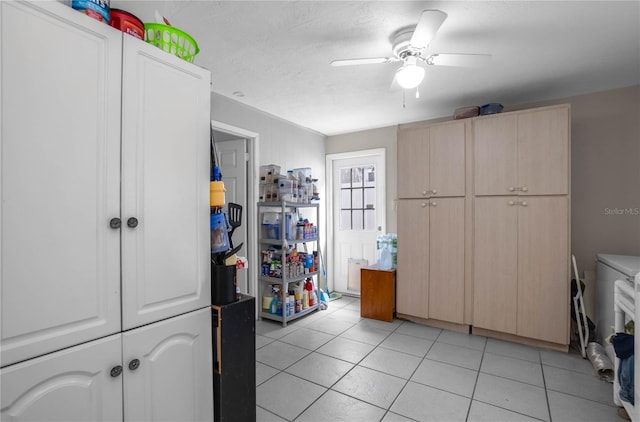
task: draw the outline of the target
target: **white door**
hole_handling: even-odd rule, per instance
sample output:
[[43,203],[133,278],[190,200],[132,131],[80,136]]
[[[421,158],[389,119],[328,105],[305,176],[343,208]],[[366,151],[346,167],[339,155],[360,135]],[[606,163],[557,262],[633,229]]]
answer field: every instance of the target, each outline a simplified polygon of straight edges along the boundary
[[[366,260],[370,266],[376,264],[376,245],[377,235],[385,232],[385,191],[384,150],[371,150],[345,154],[337,154],[326,157],[331,162],[332,196],[332,239],[330,271],[333,275],[334,290],[359,295],[359,261]],[[352,263],[350,272],[349,264]]]
[[210,305],[209,163],[210,71],[193,65],[135,38],[125,36],[123,41],[122,138],[122,249],[123,329],[131,328]]
[[[235,140],[216,141],[216,147],[222,178],[226,190],[225,195],[226,204],[235,203],[242,206],[242,212],[241,225],[235,229],[232,238],[233,245],[236,246],[243,244],[242,248],[236,253],[240,256],[247,257],[247,221],[249,221],[247,213],[247,166],[246,139],[233,139]],[[248,293],[247,278],[247,270],[239,270],[237,273],[237,284],[242,293]]]
[[0,1],[1,82],[0,130],[0,243],[1,322],[0,360],[6,365],[117,332],[120,328],[120,231],[109,228],[110,219],[120,217],[120,122],[121,34],[57,2],[10,2]]
[[121,421],[123,400],[122,390],[121,355],[121,334],[111,336],[5,368],[0,371],[0,419],[4,421],[75,421],[79,422],[94,421]]
[[123,352],[125,421],[213,421],[212,315],[210,307],[189,313],[123,333]]

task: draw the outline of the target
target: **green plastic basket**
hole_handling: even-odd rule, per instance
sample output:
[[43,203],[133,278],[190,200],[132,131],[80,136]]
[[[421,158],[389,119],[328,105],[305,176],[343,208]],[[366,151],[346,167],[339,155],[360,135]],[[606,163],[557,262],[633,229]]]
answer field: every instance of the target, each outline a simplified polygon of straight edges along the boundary
[[199,50],[197,43],[190,35],[183,31],[171,26],[155,23],[144,23],[145,31],[145,41],[165,51],[189,62],[193,62],[195,56],[198,54]]

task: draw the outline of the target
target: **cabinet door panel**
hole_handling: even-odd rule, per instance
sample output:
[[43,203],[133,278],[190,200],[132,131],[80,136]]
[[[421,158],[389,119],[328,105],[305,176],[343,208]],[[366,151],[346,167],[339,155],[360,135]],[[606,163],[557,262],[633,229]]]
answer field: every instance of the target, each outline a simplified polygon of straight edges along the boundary
[[0,383],[2,394],[0,399],[1,419],[15,421],[122,421],[122,374],[112,378],[110,373],[112,368],[121,365],[121,335],[117,334],[112,336],[37,358],[5,368],[0,371]]
[[465,196],[465,122],[458,122],[444,124],[435,125],[429,128],[429,167],[430,171],[429,182],[429,190],[436,191],[435,196]]
[[518,224],[518,302],[517,335],[563,344],[568,344],[569,265],[568,252],[568,197],[561,197],[528,197],[524,199],[527,203],[527,207],[519,207]]
[[464,220],[464,198],[433,198],[430,209],[429,248],[429,318],[458,323],[463,323],[464,309]]
[[[123,239],[122,244],[123,276],[123,327],[127,329],[210,305],[209,171],[209,125],[210,117],[209,72],[131,37],[124,37],[123,76],[122,193]],[[127,220],[132,217],[139,219],[136,228],[127,227]]]
[[426,192],[429,188],[429,163],[428,156],[429,152],[428,135],[428,130],[425,128],[415,128],[413,129],[402,129],[398,131],[398,194],[399,198],[419,198],[428,196]]
[[[125,420],[136,421],[213,421],[213,408],[212,317],[210,307],[190,313],[142,327],[123,334],[123,349]],[[139,366],[134,370],[130,365],[134,359],[139,359]]]
[[473,325],[483,328],[514,334],[516,333],[516,310],[518,298],[517,293],[518,260],[517,223],[517,206],[508,204],[510,200],[516,201],[518,197],[475,197],[474,202],[474,251],[473,268],[474,280]]
[[527,188],[526,195],[563,194],[569,194],[569,111],[568,107],[562,107],[529,112],[518,115],[518,173],[519,186]]
[[396,276],[396,304],[397,312],[424,318],[428,317],[429,239],[429,200],[399,200],[398,205],[398,264]]
[[517,187],[517,169],[516,116],[512,115],[502,115],[475,119],[473,123],[474,163],[474,181],[475,195],[508,195],[514,193],[509,191],[510,187]]
[[56,2],[0,2],[2,51],[1,66],[1,130],[0,229],[2,246],[0,250],[2,338],[0,348],[2,365],[9,364],[113,333],[120,330],[119,231],[108,228],[110,219],[119,216],[121,33]]

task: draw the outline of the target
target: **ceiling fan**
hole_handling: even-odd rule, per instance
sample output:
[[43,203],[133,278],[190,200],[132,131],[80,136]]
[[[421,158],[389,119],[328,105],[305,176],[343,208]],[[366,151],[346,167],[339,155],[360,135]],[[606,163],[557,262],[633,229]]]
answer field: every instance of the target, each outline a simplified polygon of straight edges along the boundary
[[424,10],[416,26],[405,27],[395,32],[391,37],[393,57],[381,57],[335,60],[331,62],[332,66],[344,66],[387,63],[396,62],[402,62],[402,66],[395,73],[394,80],[403,88],[407,89],[416,88],[424,79],[425,69],[419,64],[453,66],[481,66],[491,60],[491,56],[486,54],[445,54],[439,53],[425,54],[426,49],[435,36],[438,30],[448,15],[440,10]]

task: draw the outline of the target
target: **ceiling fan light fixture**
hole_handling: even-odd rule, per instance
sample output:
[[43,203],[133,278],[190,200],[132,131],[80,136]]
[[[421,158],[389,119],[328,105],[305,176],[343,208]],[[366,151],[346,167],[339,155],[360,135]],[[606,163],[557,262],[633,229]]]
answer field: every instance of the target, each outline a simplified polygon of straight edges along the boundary
[[402,88],[407,89],[411,89],[417,87],[421,83],[424,78],[425,72],[424,68],[414,63],[407,62],[400,68],[396,72],[396,79],[398,83]]

